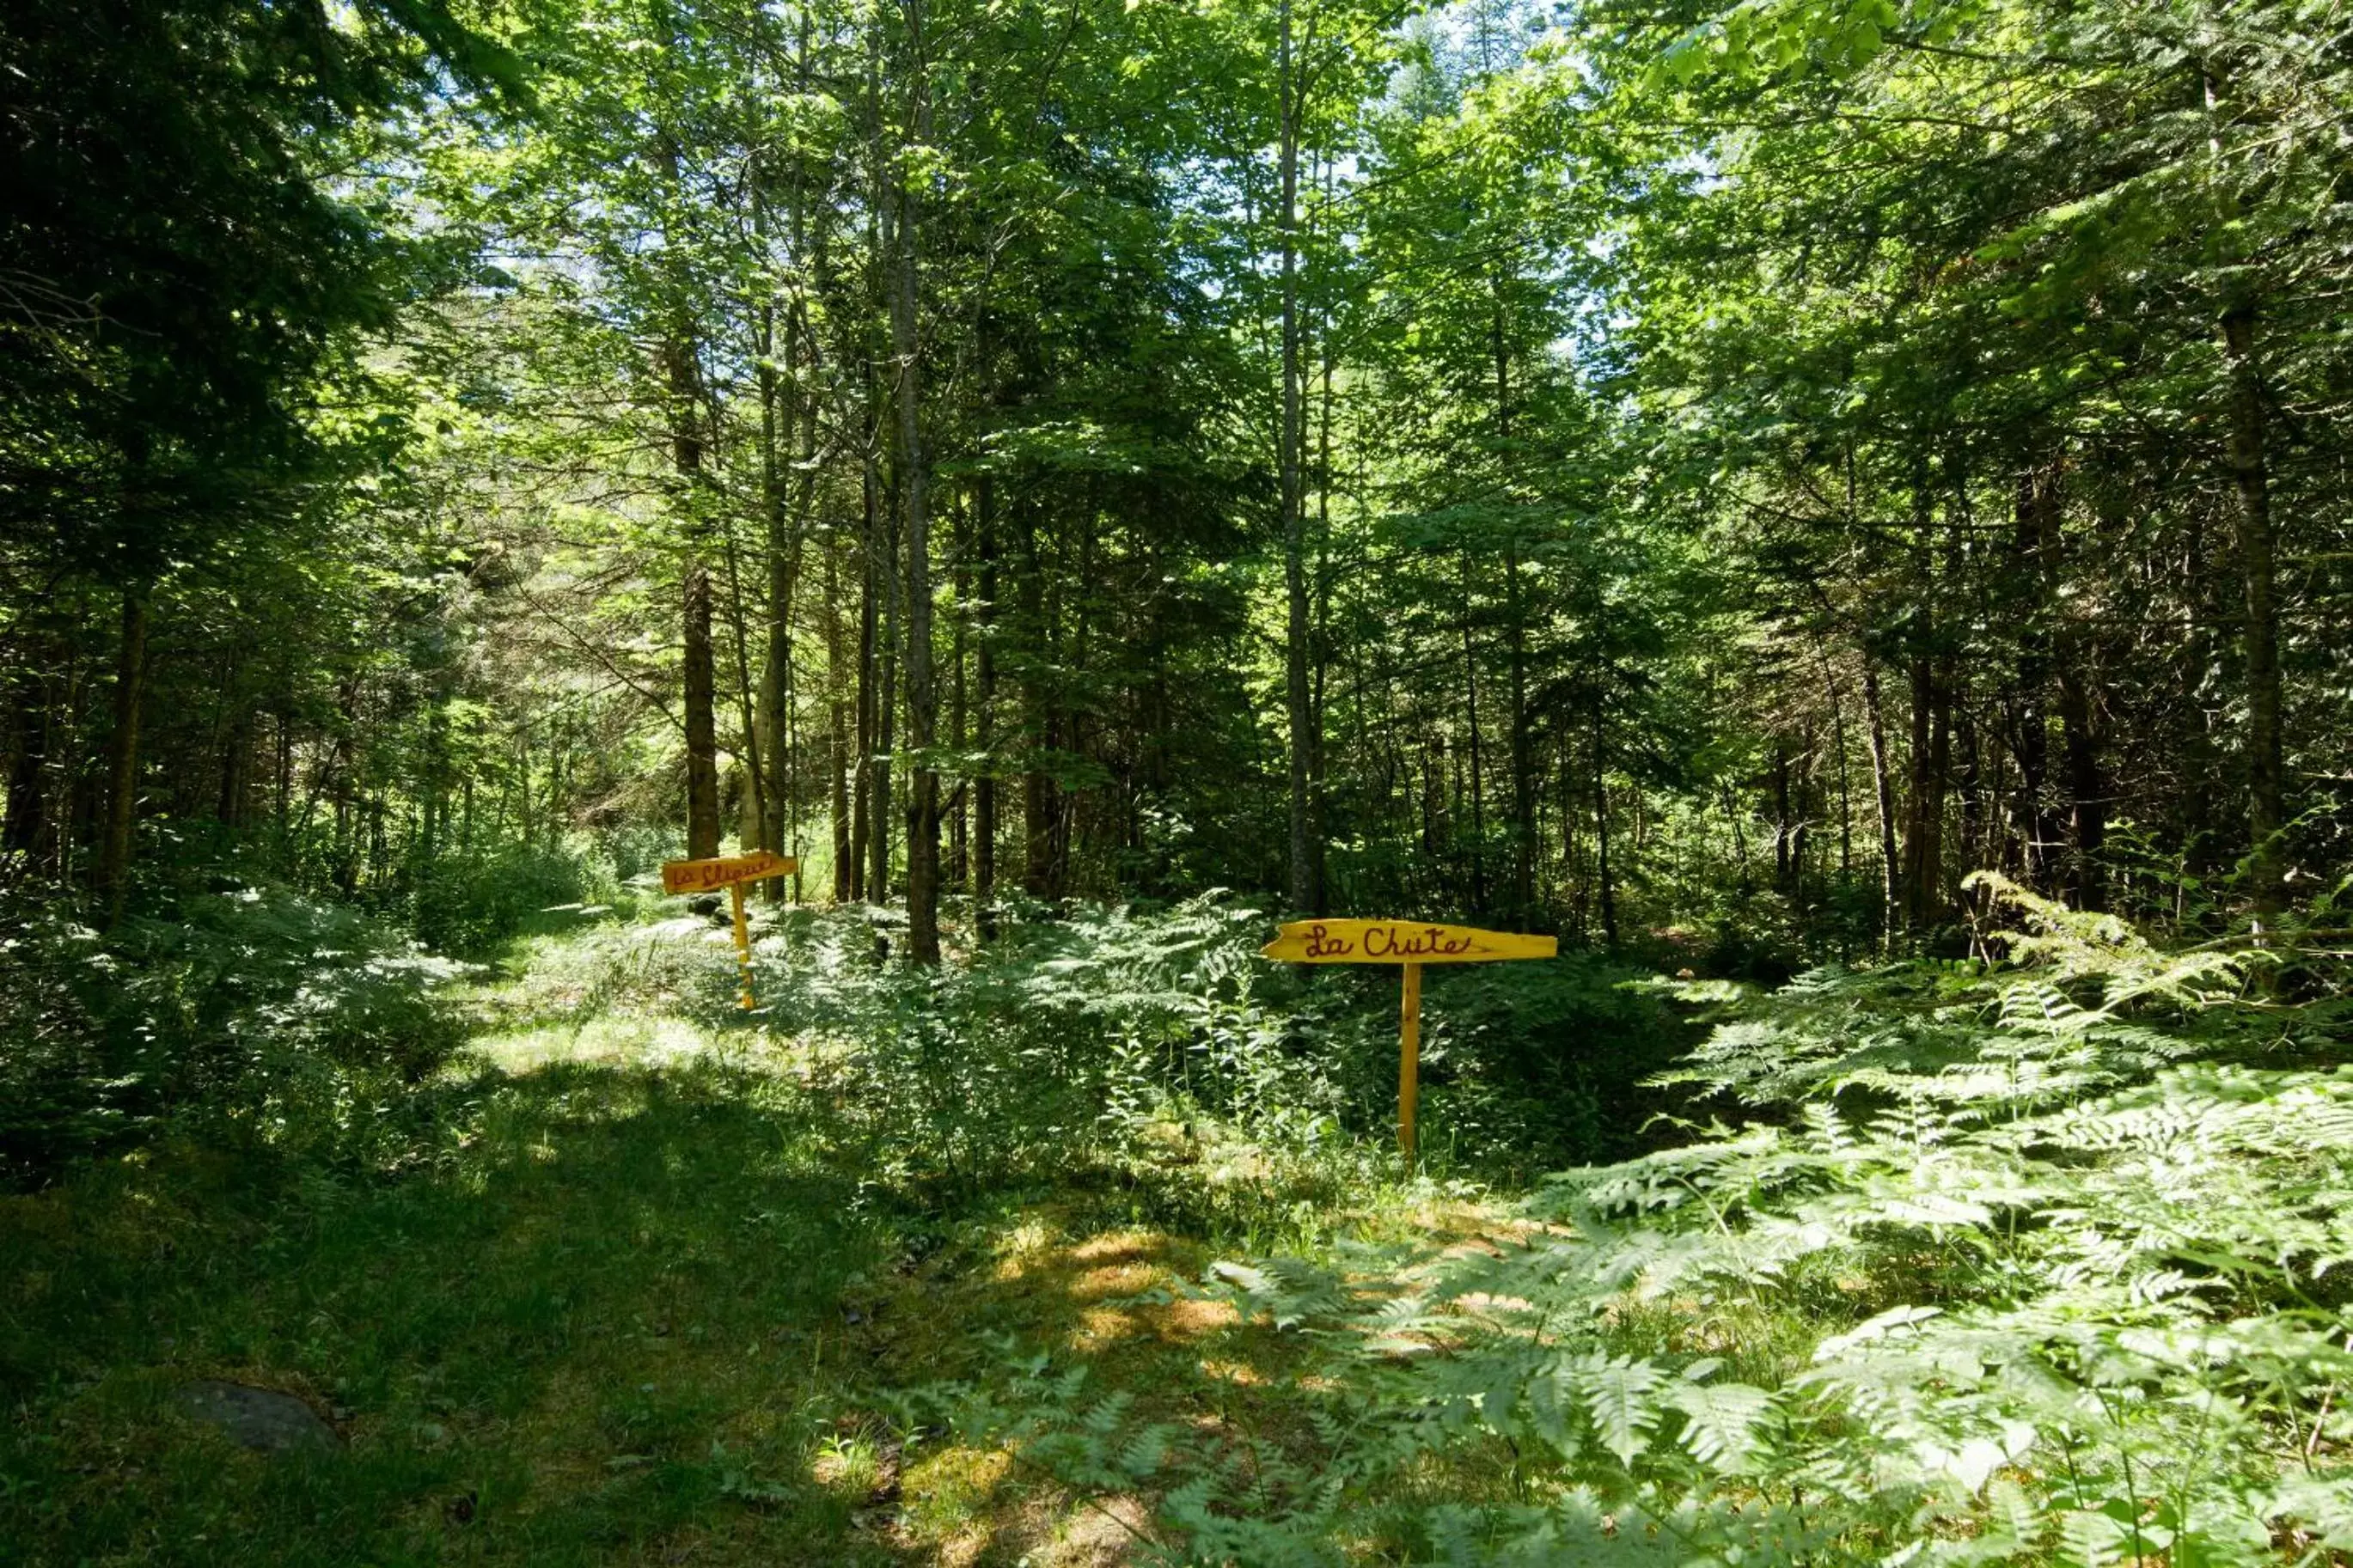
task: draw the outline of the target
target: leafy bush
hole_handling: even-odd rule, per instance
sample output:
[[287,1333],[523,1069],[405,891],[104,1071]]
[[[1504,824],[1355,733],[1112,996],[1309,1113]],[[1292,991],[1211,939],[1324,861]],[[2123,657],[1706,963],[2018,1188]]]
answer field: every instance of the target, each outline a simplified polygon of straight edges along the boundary
[[[1458,1163],[1523,1170],[1586,1163],[1636,1152],[1655,1098],[1644,1083],[1689,1047],[1689,1032],[1661,998],[1638,984],[1640,973],[1597,953],[1568,952],[1554,962],[1498,963],[1438,971],[1425,980],[1426,1078],[1430,1081],[1429,1134],[1432,1148],[1444,1139]],[[1395,1041],[1386,1039],[1388,1074],[1380,1089],[1382,1103],[1393,1097]]]
[[1155,1490],[1191,1561],[1618,1562],[2276,1563],[2353,1550],[2353,1438],[2336,1406],[2353,1353],[2353,1068],[2295,1065],[2328,1050],[2245,981],[2259,954],[2158,951],[2112,917],[2074,915],[1996,881],[1989,889],[2022,925],[1993,962],[1818,973],[1765,999],[1718,990],[1731,1014],[1677,1081],[1771,1113],[1772,1121],[1697,1129],[1687,1145],[1558,1176],[1483,1248],[1221,1268],[1210,1289],[1241,1308],[1324,1337],[1313,1426],[1287,1446],[1236,1445],[1220,1434],[1152,1428],[1043,1369],[1012,1425],[1039,1437],[1031,1452],[1082,1486]]
[[169,1117],[236,1125],[275,1141],[326,1138],[353,1124],[352,1096],[364,1088],[382,1098],[426,1076],[463,1040],[462,1024],[438,993],[463,966],[418,952],[352,910],[274,889],[184,893],[169,918],[135,917],[104,938],[54,902],[24,906],[0,913],[0,1184],[37,1183],[77,1154],[141,1136]]
[[555,905],[578,902],[589,894],[589,872],[580,858],[560,847],[510,843],[473,856],[448,855],[437,860],[418,877],[410,898],[409,921],[418,939],[436,952],[480,957],[521,931],[534,914]]
[[1064,919],[1018,923],[968,964],[928,972],[879,961],[877,938],[891,936],[881,913],[792,911],[760,938],[759,952],[786,961],[763,965],[759,994],[778,1026],[838,1048],[831,1070],[857,1075],[858,1090],[845,1099],[870,1128],[877,1160],[931,1163],[959,1182],[999,1181],[1147,1141],[1155,1127],[1229,1122],[1285,1147],[1314,1142],[1340,1110],[1334,1086],[1297,1047],[1287,1010],[1268,1004],[1262,988],[1280,980],[1255,955],[1264,919],[1208,896],[1153,915],[1124,910],[1073,910]]

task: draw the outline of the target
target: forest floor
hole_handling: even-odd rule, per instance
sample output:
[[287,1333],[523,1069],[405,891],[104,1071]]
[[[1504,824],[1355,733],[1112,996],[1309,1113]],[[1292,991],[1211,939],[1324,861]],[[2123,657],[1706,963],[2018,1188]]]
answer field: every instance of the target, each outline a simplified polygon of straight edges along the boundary
[[[950,1436],[902,1392],[947,1384],[1010,1387],[1045,1363],[1088,1366],[1091,1388],[1126,1390],[1162,1418],[1255,1437],[1303,1418],[1285,1393],[1299,1343],[1187,1289],[1218,1256],[1210,1237],[1139,1223],[1131,1195],[1081,1173],[1033,1190],[911,1194],[863,1162],[829,1114],[821,1050],[659,1010],[594,1011],[548,1025],[514,1002],[536,982],[526,969],[480,986],[472,1050],[427,1088],[429,1128],[396,1168],[345,1169],[163,1144],[38,1194],[0,1199],[0,1352],[33,1375],[0,1436],[0,1561],[34,1563],[1107,1563],[1134,1560],[1153,1533],[1148,1499],[1076,1496],[1026,1467],[1008,1444]],[[188,1384],[209,1378],[294,1394],[333,1425],[335,1445],[315,1455],[248,1453],[182,1409]],[[1420,1223],[1393,1194],[1381,1215],[1335,1221],[1390,1228]]]

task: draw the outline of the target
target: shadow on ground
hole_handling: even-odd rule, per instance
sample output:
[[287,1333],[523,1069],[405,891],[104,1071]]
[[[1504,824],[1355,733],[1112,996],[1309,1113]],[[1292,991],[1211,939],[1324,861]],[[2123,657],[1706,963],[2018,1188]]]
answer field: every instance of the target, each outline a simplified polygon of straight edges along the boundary
[[[1198,1247],[1150,1230],[1094,1231],[1052,1193],[929,1214],[830,1152],[821,1117],[791,1079],[702,1065],[651,1068],[559,1063],[439,1085],[414,1151],[397,1170],[337,1170],[246,1150],[160,1149],[37,1196],[0,1199],[0,1560],[68,1563],[1112,1563],[1150,1534],[1148,1499],[1075,1499],[991,1442],[914,1426],[893,1391],[959,1379],[985,1382],[1026,1354],[1090,1361],[1103,1386],[1130,1385],[1191,1421],[1250,1421],[1280,1347],[1216,1306],[1171,1292],[1206,1262]],[[332,1420],[341,1446],[325,1454],[248,1454],[190,1415],[185,1390],[205,1378],[291,1393]]]

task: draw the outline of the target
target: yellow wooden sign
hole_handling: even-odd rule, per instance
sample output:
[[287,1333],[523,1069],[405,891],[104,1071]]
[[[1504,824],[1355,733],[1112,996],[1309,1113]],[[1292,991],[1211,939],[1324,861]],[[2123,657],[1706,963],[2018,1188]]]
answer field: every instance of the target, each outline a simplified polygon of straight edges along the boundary
[[755,1005],[753,989],[748,925],[743,889],[749,882],[792,874],[798,869],[797,858],[762,850],[737,857],[668,861],[661,867],[664,892],[672,894],[706,892],[725,887],[731,895],[733,934],[741,975],[740,1006],[747,1011]]
[[666,861],[662,867],[662,883],[665,893],[674,894],[709,892],[748,882],[794,873],[797,868],[797,859],[763,850],[739,856],[712,858]]
[[1394,963],[1401,966],[1399,1089],[1399,1148],[1409,1164],[1415,1154],[1421,968],[1426,964],[1553,958],[1557,952],[1556,937],[1491,931],[1469,927],[1409,921],[1352,919],[1298,921],[1281,926],[1278,937],[1261,949],[1262,957],[1282,962],[1311,963]]
[[1279,937],[1261,950],[1265,958],[1290,963],[1389,963],[1404,964],[1448,963],[1556,957],[1556,938],[1491,931],[1468,927],[1377,920],[1326,920],[1293,922],[1282,927]]

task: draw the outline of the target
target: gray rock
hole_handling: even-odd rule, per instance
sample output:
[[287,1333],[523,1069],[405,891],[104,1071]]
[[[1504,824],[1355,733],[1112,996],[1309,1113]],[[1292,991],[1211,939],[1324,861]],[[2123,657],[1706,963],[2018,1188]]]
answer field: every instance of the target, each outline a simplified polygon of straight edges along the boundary
[[186,1384],[177,1392],[177,1404],[189,1415],[219,1427],[234,1441],[248,1448],[275,1453],[296,1451],[324,1453],[341,1447],[341,1438],[328,1424],[300,1398],[280,1392],[209,1378]]

